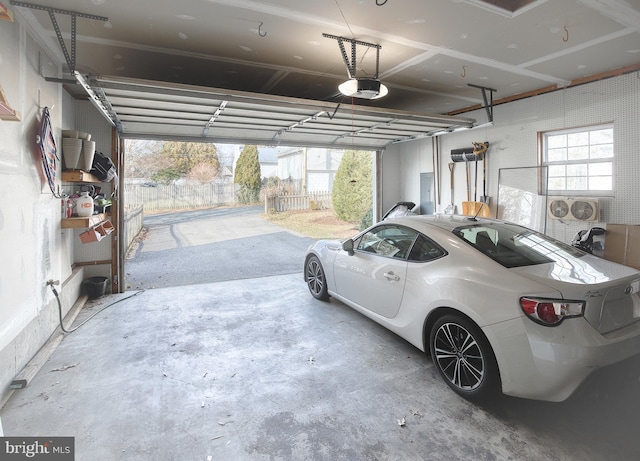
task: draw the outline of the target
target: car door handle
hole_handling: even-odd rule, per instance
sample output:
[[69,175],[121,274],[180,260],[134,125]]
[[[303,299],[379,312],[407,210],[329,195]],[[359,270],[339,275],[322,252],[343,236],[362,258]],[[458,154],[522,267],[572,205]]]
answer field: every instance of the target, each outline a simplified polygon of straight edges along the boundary
[[382,275],[388,280],[391,281],[399,281],[400,279],[400,277],[392,272],[387,272]]

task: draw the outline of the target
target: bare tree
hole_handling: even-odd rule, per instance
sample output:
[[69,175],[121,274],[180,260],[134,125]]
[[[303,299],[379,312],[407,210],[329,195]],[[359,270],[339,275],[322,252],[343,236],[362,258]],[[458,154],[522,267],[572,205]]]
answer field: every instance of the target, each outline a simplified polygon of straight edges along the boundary
[[189,172],[187,177],[192,180],[199,182],[200,184],[204,184],[212,182],[218,175],[218,167],[212,163],[204,161],[195,165]]
[[157,172],[158,168],[157,163],[153,161],[162,148],[163,143],[158,141],[130,139],[125,139],[124,176],[127,178],[151,178]]

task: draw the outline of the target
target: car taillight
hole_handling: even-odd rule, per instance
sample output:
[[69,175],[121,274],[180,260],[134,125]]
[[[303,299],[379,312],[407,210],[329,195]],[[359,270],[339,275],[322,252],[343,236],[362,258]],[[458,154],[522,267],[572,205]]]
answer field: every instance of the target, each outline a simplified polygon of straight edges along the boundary
[[559,300],[536,298],[522,297],[520,300],[520,305],[524,313],[530,318],[538,323],[548,326],[554,326],[560,324],[564,318],[583,316],[585,302],[581,301],[575,301]]

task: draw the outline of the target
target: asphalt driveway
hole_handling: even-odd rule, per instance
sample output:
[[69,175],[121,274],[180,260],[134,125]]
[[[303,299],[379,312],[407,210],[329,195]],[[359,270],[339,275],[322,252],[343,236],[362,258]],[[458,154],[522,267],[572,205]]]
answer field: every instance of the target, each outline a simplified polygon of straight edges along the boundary
[[144,225],[147,230],[146,236],[125,262],[125,285],[127,290],[179,286],[296,273],[302,272],[303,260],[306,249],[314,240],[294,233],[272,223],[260,216],[264,208],[259,206],[247,207],[230,207],[168,213],[145,216]]

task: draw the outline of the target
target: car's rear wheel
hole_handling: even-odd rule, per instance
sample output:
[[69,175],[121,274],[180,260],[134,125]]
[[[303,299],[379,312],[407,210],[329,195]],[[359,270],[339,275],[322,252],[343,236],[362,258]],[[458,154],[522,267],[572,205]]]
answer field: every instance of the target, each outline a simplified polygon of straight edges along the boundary
[[305,266],[305,280],[309,290],[313,297],[320,300],[328,300],[329,296],[327,288],[325,273],[319,260],[316,256],[310,256],[307,260]]
[[438,371],[448,385],[458,394],[469,399],[476,399],[485,398],[496,394],[499,386],[499,372],[493,352],[485,336],[475,324],[463,316],[457,315],[445,315],[436,321],[430,335],[430,347],[433,360]]

